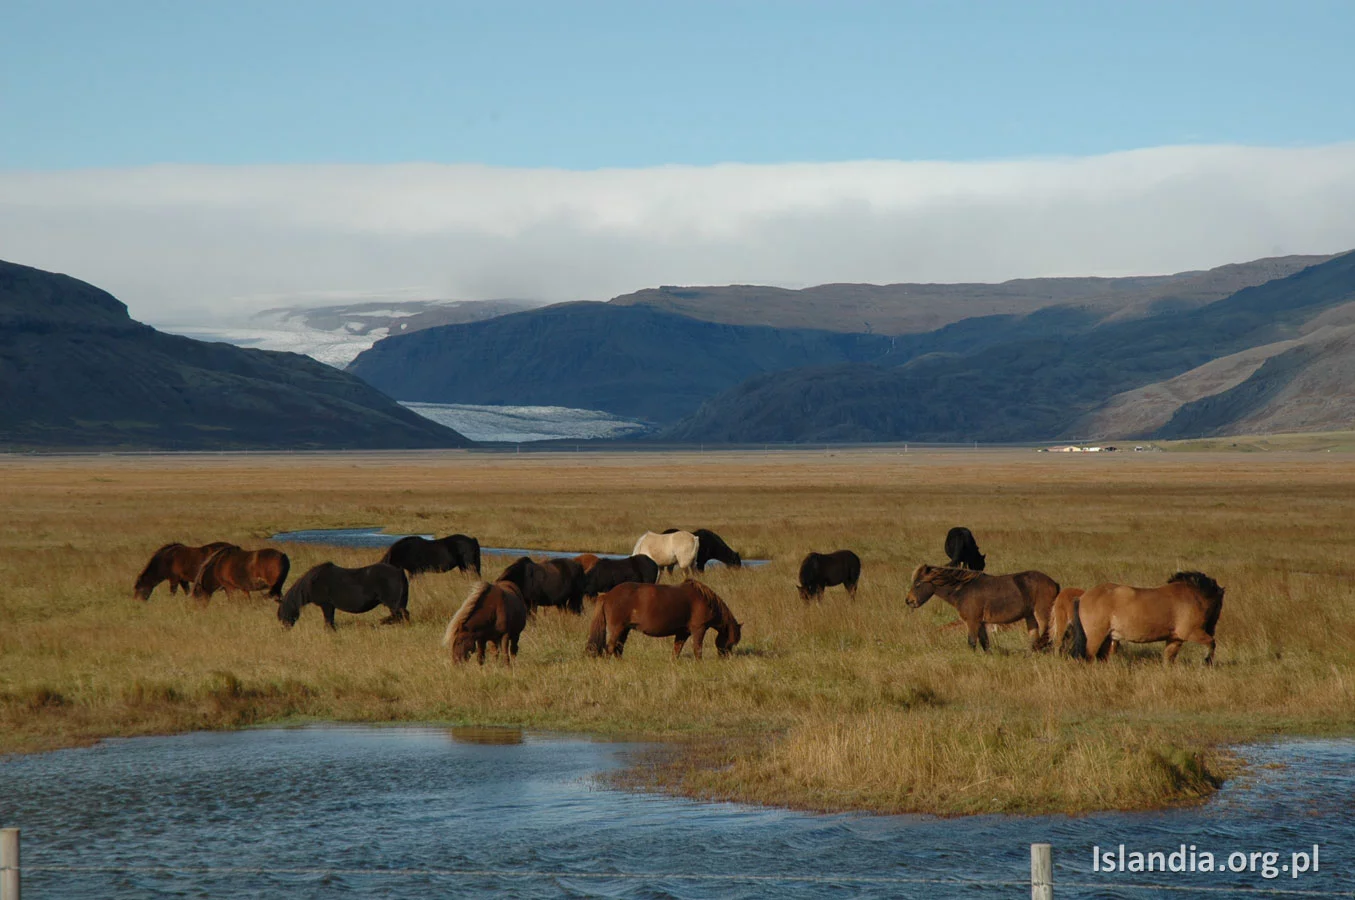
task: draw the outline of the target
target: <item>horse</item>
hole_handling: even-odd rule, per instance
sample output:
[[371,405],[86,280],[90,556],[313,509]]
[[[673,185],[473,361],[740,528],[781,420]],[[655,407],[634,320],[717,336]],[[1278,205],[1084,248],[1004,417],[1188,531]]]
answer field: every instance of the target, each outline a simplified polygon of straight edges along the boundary
[[1173,664],[1183,642],[1192,641],[1208,648],[1204,664],[1212,666],[1215,650],[1215,631],[1226,590],[1211,578],[1197,570],[1174,573],[1163,587],[1138,588],[1127,585],[1108,583],[1091,588],[1074,604],[1072,657],[1079,659],[1107,659],[1123,640],[1135,643],[1166,642],[1164,664]]
[[443,646],[451,649],[453,662],[465,662],[474,651],[478,651],[478,663],[484,665],[486,646],[493,646],[505,665],[509,665],[518,652],[519,637],[527,622],[527,607],[518,585],[508,582],[487,583],[478,582],[472,586],[463,603],[449,622],[442,641]]
[[512,582],[519,588],[530,612],[541,606],[562,607],[576,614],[582,612],[585,578],[582,565],[573,558],[557,558],[538,564],[524,555],[508,566],[497,578],[497,582]]
[[379,562],[402,568],[409,576],[426,572],[446,572],[456,568],[464,572],[473,571],[478,578],[480,571],[481,552],[478,540],[463,534],[454,534],[443,538],[431,540],[418,536],[407,536],[393,543]]
[[345,568],[327,561],[312,568],[293,584],[282,598],[277,611],[278,619],[289,629],[295,624],[304,605],[313,604],[321,608],[327,628],[335,630],[334,614],[336,609],[356,614],[364,613],[384,604],[391,612],[381,623],[390,624],[410,621],[408,610],[408,579],[403,569],[387,564],[379,563],[359,568]]
[[[741,555],[730,548],[722,538],[714,532],[707,529],[696,529],[691,532],[698,538],[698,549],[695,568],[699,572],[704,572],[707,563],[714,560],[732,567],[742,567]],[[669,534],[678,533],[681,529],[671,528],[664,531],[663,534]]]
[[157,550],[138,577],[134,586],[134,596],[143,601],[148,601],[155,587],[164,581],[169,580],[171,595],[181,589],[186,596],[205,558],[219,550],[236,546],[227,542],[214,542],[198,547],[190,547],[178,542],[165,545]]
[[968,527],[956,526],[948,531],[945,541],[944,550],[949,562],[949,567],[962,567],[977,571],[983,571],[985,567],[985,555],[980,553],[975,538]]
[[687,579],[681,585],[622,584],[599,596],[586,647],[587,654],[621,657],[628,634],[634,627],[653,637],[674,636],[673,658],[677,660],[689,636],[692,640],[693,656],[702,659],[702,646],[706,630],[716,630],[716,648],[721,657],[726,657],[741,638],[741,625],[725,603],[712,589],[698,581]]
[[692,533],[681,531],[659,534],[647,531],[637,542],[632,551],[632,556],[642,554],[650,557],[665,571],[671,571],[675,566],[683,571],[683,575],[689,575],[695,564],[699,551],[699,539]]
[[915,569],[906,601],[911,608],[919,608],[934,595],[953,605],[967,626],[969,647],[981,646],[986,653],[990,650],[986,624],[1006,624],[1024,620],[1032,642],[1032,650],[1042,649],[1047,643],[1051,610],[1061,586],[1046,574],[1034,570],[997,576],[960,568],[923,565]]
[[854,598],[861,568],[860,558],[851,550],[839,550],[828,554],[811,552],[803,559],[799,572],[799,593],[802,600],[821,599],[826,586],[843,585],[849,596]]
[[591,553],[583,553],[572,558],[582,566],[586,575],[596,565],[600,558],[596,555]]
[[233,591],[242,591],[248,596],[252,591],[267,589],[269,598],[277,600],[281,597],[281,590],[289,571],[290,561],[286,554],[271,548],[247,551],[232,544],[214,552],[206,558],[196,575],[192,589],[192,597],[206,602],[218,590],[225,589],[228,599]]
[[594,597],[619,585],[628,582],[653,584],[657,582],[659,570],[657,563],[648,556],[641,554],[618,560],[606,559],[599,560],[585,575],[584,597]]
[[1072,635],[1070,629],[1077,600],[1085,594],[1085,589],[1069,587],[1062,589],[1056,597],[1052,608],[1051,623],[1049,634],[1051,641],[1061,653],[1070,652]]

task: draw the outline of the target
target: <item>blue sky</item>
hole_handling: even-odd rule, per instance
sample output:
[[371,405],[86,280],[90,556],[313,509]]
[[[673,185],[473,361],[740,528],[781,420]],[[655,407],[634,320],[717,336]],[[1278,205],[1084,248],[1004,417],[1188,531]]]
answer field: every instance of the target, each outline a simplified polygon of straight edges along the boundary
[[135,166],[163,162],[220,164],[440,162],[574,169],[875,159],[965,160],[1094,154],[1160,145],[1218,143],[1288,147],[1326,144],[1355,139],[1355,3],[1218,2],[689,2],[353,2],[349,0],[119,0],[4,0],[0,59],[0,168],[13,170]]

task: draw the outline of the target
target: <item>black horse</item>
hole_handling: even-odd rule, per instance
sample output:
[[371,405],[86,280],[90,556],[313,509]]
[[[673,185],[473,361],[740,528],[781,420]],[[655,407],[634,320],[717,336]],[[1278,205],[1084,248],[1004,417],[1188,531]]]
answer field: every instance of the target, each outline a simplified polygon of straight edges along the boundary
[[410,575],[426,572],[445,572],[455,568],[464,572],[471,571],[478,577],[480,573],[481,552],[478,539],[462,534],[454,534],[443,538],[431,540],[418,536],[408,536],[397,541],[388,549],[380,562],[401,568]]
[[390,614],[381,624],[408,622],[408,580],[404,571],[394,566],[380,563],[360,568],[344,568],[327,561],[312,568],[293,584],[280,601],[277,616],[289,629],[298,620],[302,607],[308,603],[321,607],[327,628],[335,629],[334,614],[336,609],[352,613],[364,613],[382,605],[390,608]]
[[802,562],[799,574],[799,593],[803,600],[820,599],[826,586],[843,585],[850,596],[854,597],[861,570],[860,558],[851,550],[839,550],[828,554],[810,552]]
[[576,614],[582,612],[586,576],[582,566],[577,560],[570,558],[555,558],[542,563],[537,563],[524,555],[507,567],[495,581],[508,581],[518,586],[530,612],[541,606],[562,607]]
[[949,568],[966,568],[976,571],[983,571],[985,567],[985,555],[980,553],[975,538],[968,527],[956,526],[948,531],[945,541],[945,552],[949,560]]
[[658,581],[659,567],[648,555],[640,554],[621,559],[600,559],[585,575],[584,597],[594,597],[621,584],[630,582],[654,584]]
[[[714,560],[733,567],[742,567],[741,555],[728,546],[726,542],[717,534],[707,529],[696,529],[690,532],[698,538],[698,553],[695,567],[697,571],[704,572],[707,563]],[[668,534],[677,532],[684,529],[671,528],[662,533]]]

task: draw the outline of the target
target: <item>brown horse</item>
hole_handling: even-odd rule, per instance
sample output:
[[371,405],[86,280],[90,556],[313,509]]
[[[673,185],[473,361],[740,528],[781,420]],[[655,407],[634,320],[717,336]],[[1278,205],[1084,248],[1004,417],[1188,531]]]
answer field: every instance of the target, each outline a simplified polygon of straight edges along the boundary
[[1173,663],[1184,640],[1198,643],[1208,648],[1204,663],[1212,665],[1215,649],[1215,631],[1225,591],[1211,578],[1199,571],[1176,572],[1163,587],[1141,588],[1111,583],[1099,585],[1086,592],[1074,605],[1072,656],[1081,659],[1106,659],[1117,649],[1119,642],[1145,643],[1166,641],[1165,664]]
[[597,555],[589,553],[583,553],[572,558],[582,566],[585,574],[589,573],[599,560]]
[[1069,587],[1061,590],[1054,601],[1049,634],[1051,642],[1060,653],[1069,652],[1072,636],[1070,631],[1077,600],[1085,594],[1085,589]]
[[192,547],[176,542],[159,548],[138,577],[134,586],[134,597],[144,601],[149,600],[154,588],[164,581],[169,580],[171,595],[181,589],[187,596],[192,582],[205,559],[218,550],[235,546],[227,542],[214,542],[198,547]]
[[634,627],[653,637],[674,636],[673,659],[678,658],[689,636],[693,642],[693,654],[699,661],[706,630],[716,630],[716,647],[720,656],[727,656],[741,638],[741,625],[721,598],[708,586],[691,578],[676,586],[632,583],[624,583],[599,596],[586,647],[588,654],[621,657],[628,634]]
[[269,548],[249,552],[232,545],[216,551],[206,558],[196,576],[192,590],[192,597],[206,602],[217,590],[225,589],[228,599],[234,591],[243,591],[247,595],[254,591],[267,589],[269,598],[280,601],[282,587],[289,572],[290,562],[285,553]]
[[491,584],[484,582],[474,584],[463,603],[450,621],[443,638],[442,645],[451,649],[453,662],[467,661],[473,651],[478,651],[478,663],[484,665],[486,646],[493,646],[505,665],[511,664],[518,651],[519,637],[527,622],[527,607],[520,589],[513,582],[502,581]]
[[1034,649],[1042,649],[1047,643],[1051,610],[1060,585],[1042,572],[1030,571],[997,576],[967,569],[932,566],[923,564],[915,569],[906,601],[911,608],[918,608],[934,595],[953,605],[967,626],[969,647],[981,646],[985,652],[990,651],[986,625],[1025,622]]

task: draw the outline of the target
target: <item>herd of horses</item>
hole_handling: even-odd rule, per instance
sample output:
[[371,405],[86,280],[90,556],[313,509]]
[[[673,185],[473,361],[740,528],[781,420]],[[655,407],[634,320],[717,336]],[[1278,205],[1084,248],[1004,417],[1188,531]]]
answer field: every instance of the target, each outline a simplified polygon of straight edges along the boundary
[[[520,635],[537,609],[550,606],[581,615],[586,598],[597,601],[584,650],[591,655],[620,657],[630,631],[674,639],[674,659],[689,641],[698,660],[707,631],[714,631],[717,652],[726,657],[741,638],[742,626],[726,603],[707,585],[691,577],[713,561],[740,568],[743,558],[712,530],[644,532],[627,558],[613,559],[590,554],[536,561],[525,555],[513,561],[492,581],[476,581],[448,625],[443,640],[458,663],[476,655],[482,665],[490,648],[507,663],[517,654]],[[936,596],[956,609],[971,648],[989,651],[988,626],[1025,625],[1034,651],[1056,647],[1076,659],[1107,659],[1124,643],[1166,642],[1165,661],[1172,664],[1185,641],[1207,647],[1206,664],[1212,664],[1224,589],[1203,572],[1175,572],[1163,586],[1146,589],[1108,582],[1087,590],[1064,587],[1039,570],[996,575],[984,572],[985,560],[970,529],[956,526],[946,535],[947,566],[918,565],[904,601],[914,610]],[[327,561],[310,569],[283,592],[290,565],[287,555],[271,548],[248,551],[225,541],[194,547],[175,542],[157,549],[137,579],[133,594],[144,601],[161,582],[204,602],[220,589],[227,593],[265,591],[278,602],[277,617],[287,628],[295,624],[305,605],[316,605],[332,630],[336,611],[360,614],[384,606],[390,611],[383,624],[408,622],[409,576],[458,569],[480,578],[481,548],[476,538],[457,533],[437,540],[413,536],[398,539],[373,565],[348,569]],[[826,553],[810,552],[800,564],[798,590],[804,601],[822,600],[826,587],[840,586],[853,598],[861,575],[861,559],[848,549]],[[677,570],[684,579],[679,585],[659,584],[661,574]]]

